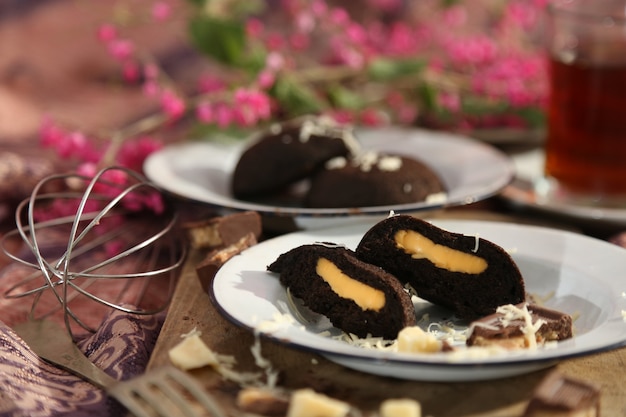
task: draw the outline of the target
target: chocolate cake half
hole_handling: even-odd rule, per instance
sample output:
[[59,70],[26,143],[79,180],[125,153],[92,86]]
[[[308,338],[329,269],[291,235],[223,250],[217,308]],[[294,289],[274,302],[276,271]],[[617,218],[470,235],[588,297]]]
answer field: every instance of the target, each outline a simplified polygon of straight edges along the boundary
[[279,256],[267,269],[272,272],[279,273],[281,284],[286,287],[310,309],[315,312],[326,316],[335,327],[360,337],[375,336],[390,340],[395,339],[399,331],[416,323],[414,308],[409,294],[395,277],[378,267],[359,260],[352,250],[333,244],[321,243],[297,247]]
[[401,282],[410,284],[421,298],[450,309],[460,318],[473,319],[494,313],[498,306],[506,304],[517,304],[525,301],[525,290],[523,278],[517,266],[509,254],[496,244],[482,238],[450,232],[437,227],[426,221],[407,215],[394,215],[378,223],[365,233],[356,250],[357,257],[365,262],[378,265],[398,278]]

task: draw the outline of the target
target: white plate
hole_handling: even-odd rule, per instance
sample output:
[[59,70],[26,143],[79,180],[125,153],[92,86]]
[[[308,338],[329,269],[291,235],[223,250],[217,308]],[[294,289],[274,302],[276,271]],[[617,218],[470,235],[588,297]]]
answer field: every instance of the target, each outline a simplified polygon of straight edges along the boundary
[[513,203],[551,213],[586,220],[603,221],[622,225],[626,225],[626,208],[612,208],[597,206],[576,205],[566,201],[556,199],[549,191],[549,183],[544,179],[543,174],[545,156],[543,150],[538,149],[512,156],[516,171],[516,179],[502,190],[501,196]]
[[514,175],[514,167],[510,158],[491,146],[462,136],[433,131],[396,128],[358,130],[357,134],[363,148],[399,153],[415,157],[430,165],[441,177],[449,189],[446,201],[424,202],[399,205],[355,208],[321,209],[257,204],[233,198],[230,191],[230,178],[245,143],[190,142],[165,148],[151,155],[145,162],[144,170],[148,178],[162,188],[174,194],[197,201],[232,210],[253,210],[265,215],[293,216],[301,220],[300,227],[307,229],[307,221],[330,217],[345,216],[357,217],[387,213],[391,210],[398,212],[416,212],[472,203],[496,194],[511,181]]
[[[553,295],[545,305],[578,317],[575,321],[575,338],[557,343],[557,347],[540,349],[533,351],[523,350],[487,357],[454,356],[448,353],[426,354],[402,354],[382,350],[362,348],[318,334],[315,330],[297,323],[286,322],[273,329],[266,328],[261,334],[289,346],[317,352],[342,365],[369,373],[405,379],[436,381],[464,381],[493,379],[526,373],[552,365],[563,359],[599,352],[626,345],[626,320],[623,315],[626,310],[626,250],[606,242],[559,230],[495,222],[436,220],[434,224],[451,231],[480,236],[495,242],[511,252],[525,279],[527,291],[538,296]],[[300,245],[320,241],[342,243],[354,249],[371,223],[332,229],[304,231],[281,236],[254,246],[227,262],[218,272],[209,291],[213,300],[224,315],[238,325],[249,328],[257,328],[260,324],[274,321],[277,315],[285,314],[286,293],[275,274],[266,272],[266,267],[280,254]]]

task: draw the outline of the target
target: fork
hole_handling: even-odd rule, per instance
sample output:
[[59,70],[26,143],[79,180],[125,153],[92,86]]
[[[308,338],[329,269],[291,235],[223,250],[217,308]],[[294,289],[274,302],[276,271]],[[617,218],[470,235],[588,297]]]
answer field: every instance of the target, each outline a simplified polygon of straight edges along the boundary
[[125,381],[118,381],[107,374],[91,362],[74,343],[69,334],[59,325],[52,321],[31,319],[14,327],[14,331],[22,338],[39,357],[80,377],[103,389],[137,417],[201,416],[226,417],[224,412],[194,378],[173,366],[165,366]]

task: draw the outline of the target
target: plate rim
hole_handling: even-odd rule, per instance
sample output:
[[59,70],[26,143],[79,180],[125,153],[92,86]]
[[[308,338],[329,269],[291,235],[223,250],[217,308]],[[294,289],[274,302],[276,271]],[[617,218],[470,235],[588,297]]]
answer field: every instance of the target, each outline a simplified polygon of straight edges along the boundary
[[[527,352],[516,352],[520,356],[512,357],[489,358],[486,362],[484,358],[465,362],[446,360],[444,354],[437,356],[428,355],[429,358],[440,357],[444,360],[430,361],[424,360],[424,355],[417,355],[411,359],[412,354],[402,354],[392,353],[391,357],[382,351],[372,357],[372,351],[364,351],[361,355],[350,352],[342,352],[330,351],[311,346],[307,346],[291,340],[287,340],[279,334],[257,331],[254,327],[242,322],[231,314],[220,302],[216,294],[215,283],[220,281],[220,269],[207,290],[212,302],[218,309],[223,316],[236,325],[247,329],[262,337],[290,347],[323,355],[341,357],[359,361],[372,361],[372,364],[387,364],[391,363],[396,366],[405,365],[436,368],[441,367],[447,369],[492,368],[500,366],[515,367],[535,367],[540,364],[548,364],[555,363],[568,359],[609,351],[626,345],[626,331],[621,333],[621,339],[596,347],[580,350],[570,349],[564,353],[553,354],[556,350],[547,349],[542,351],[548,354],[538,357],[535,351]],[[604,241],[570,231],[550,228],[542,226],[517,224],[505,222],[488,220],[467,220],[431,219],[435,225],[466,224],[484,225],[488,223],[492,227],[502,227],[512,229],[525,229],[529,231],[539,231],[543,233],[555,233],[563,236],[567,239],[580,239],[610,248],[618,253],[625,249]],[[286,239],[295,234],[310,234],[312,231],[303,231],[277,237],[269,240]],[[349,230],[363,227],[367,224],[371,225],[371,221],[356,225],[348,225],[344,229]],[[609,325],[610,317],[598,328]],[[323,234],[323,229],[314,231]],[[619,324],[626,326],[626,322]]]
[[[182,198],[214,207],[234,211],[245,211],[254,210],[263,215],[316,218],[357,216],[362,215],[378,215],[387,213],[391,210],[401,213],[436,210],[451,207],[464,205],[484,200],[497,194],[515,179],[515,167],[511,158],[504,152],[492,145],[464,135],[449,132],[397,126],[386,126],[379,128],[357,128],[355,132],[358,138],[367,138],[372,135],[393,134],[417,138],[413,140],[444,140],[450,143],[462,143],[485,154],[502,165],[502,171],[492,179],[493,183],[475,195],[463,195],[452,201],[421,202],[380,206],[332,208],[313,208],[282,206],[275,206],[244,201],[228,196],[231,201],[228,205],[222,204],[212,199],[199,199],[195,196],[186,195],[173,188],[162,175],[162,164],[167,160],[167,154],[178,150],[196,146],[221,147],[232,146],[235,150],[240,151],[247,145],[246,141],[228,143],[224,142],[192,141],[172,144],[150,154],[144,162],[143,169],[147,178],[156,185],[167,192]],[[380,150],[386,149],[384,145],[376,148]],[[425,159],[419,158],[428,163]]]

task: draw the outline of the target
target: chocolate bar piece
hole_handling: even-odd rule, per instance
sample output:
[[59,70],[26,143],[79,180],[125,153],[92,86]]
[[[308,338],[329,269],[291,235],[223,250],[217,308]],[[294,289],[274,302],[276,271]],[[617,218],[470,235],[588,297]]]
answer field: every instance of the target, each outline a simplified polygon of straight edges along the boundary
[[241,410],[265,416],[285,416],[288,410],[289,400],[286,394],[275,389],[256,387],[245,387],[237,394],[237,405]]
[[240,239],[249,233],[253,233],[258,241],[262,231],[262,224],[260,216],[257,212],[250,211],[246,211],[218,217],[211,218],[207,220],[187,224],[183,227],[186,229],[192,247],[197,248],[216,248],[228,246],[234,244]]
[[203,287],[206,288],[222,265],[234,256],[251,246],[255,245],[257,242],[256,236],[252,233],[248,233],[236,242],[223,248],[210,251],[200,263],[196,267],[196,271]]
[[596,417],[600,416],[600,392],[597,386],[585,382],[564,376],[554,370],[539,384],[527,406],[523,417],[536,417],[557,416],[562,417],[575,416]]
[[533,304],[523,303],[515,305],[501,306],[495,313],[470,323],[470,333],[466,341],[467,346],[489,346],[498,345],[508,349],[533,348],[544,344],[549,341],[559,341],[572,337],[572,319],[569,315],[559,311]]

